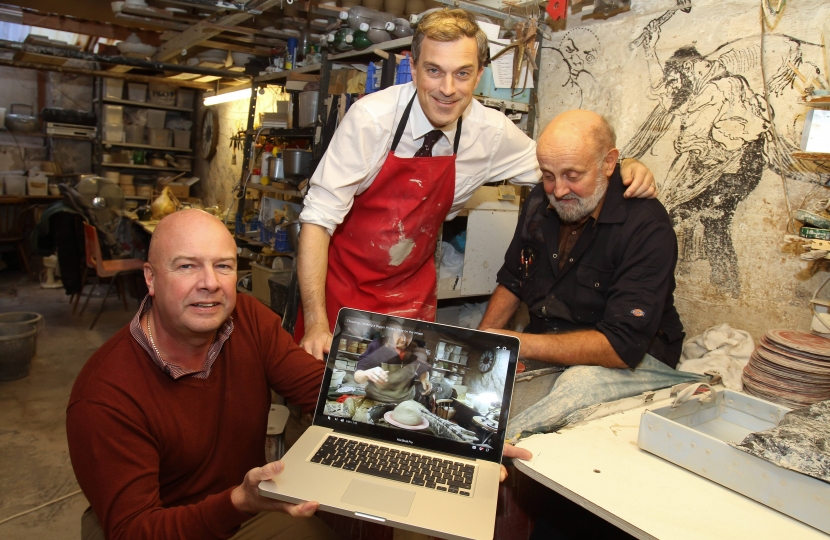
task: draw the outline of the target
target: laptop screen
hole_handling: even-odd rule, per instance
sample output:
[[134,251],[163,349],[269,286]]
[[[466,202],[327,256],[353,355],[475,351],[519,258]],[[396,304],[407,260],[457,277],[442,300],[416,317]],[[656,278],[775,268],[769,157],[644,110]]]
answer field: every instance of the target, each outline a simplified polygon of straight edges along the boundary
[[519,351],[518,338],[440,324],[344,308],[339,313],[314,421],[315,425],[330,427],[338,431],[465,457],[500,462]]

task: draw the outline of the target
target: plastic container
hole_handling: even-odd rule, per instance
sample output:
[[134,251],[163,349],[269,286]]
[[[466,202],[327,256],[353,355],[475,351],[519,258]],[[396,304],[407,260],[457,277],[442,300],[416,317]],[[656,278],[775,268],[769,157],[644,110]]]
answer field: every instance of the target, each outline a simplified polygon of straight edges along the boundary
[[270,306],[271,294],[269,283],[269,278],[283,278],[287,275],[290,279],[291,270],[275,270],[252,261],[251,265],[252,273],[252,292],[254,296]]
[[41,314],[34,312],[9,312],[7,313],[0,314],[0,326],[9,325],[29,329],[36,329],[40,332],[45,326],[45,320]]
[[124,128],[126,142],[132,144],[144,144],[144,133],[145,129],[144,126],[138,125],[129,125]]
[[0,328],[0,349],[3,353],[0,357],[0,381],[11,381],[26,377],[29,373],[32,359],[36,351],[36,341],[38,329],[27,325],[3,324]]
[[301,128],[314,125],[316,120],[319,94],[318,91],[306,91],[299,94],[299,127]]
[[721,390],[708,402],[691,399],[675,407],[667,406],[644,411],[640,422],[637,445],[642,449],[826,533],[830,533],[830,514],[827,501],[828,485],[821,480],[777,465],[733,447],[729,443],[739,444],[748,434],[774,428],[791,409],[755,397],[728,390]]
[[3,175],[4,191],[5,195],[12,196],[26,196],[27,178],[23,175],[16,175],[9,174]]
[[41,174],[34,176],[27,177],[27,191],[29,196],[48,196],[48,176]]
[[102,110],[103,115],[105,124],[123,124],[123,106],[117,105],[103,105]]
[[130,101],[141,102],[146,102],[147,98],[147,84],[139,83],[128,83],[128,98]]
[[191,134],[191,130],[173,130],[174,148],[188,149],[190,148]]
[[166,129],[149,128],[148,131],[148,144],[152,146],[167,147],[172,147],[172,130]]
[[147,110],[147,123],[145,127],[155,129],[161,129],[165,127],[166,111],[160,110]]
[[123,85],[124,81],[122,79],[118,79],[104,78],[104,84],[103,93],[105,98],[122,99],[123,95]]
[[289,242],[288,236],[288,232],[284,229],[281,228],[276,231],[276,236],[274,244],[274,248],[277,252],[284,253],[289,253],[293,251]]
[[123,124],[119,123],[120,124],[104,124],[102,137],[105,142],[124,142],[124,128]]

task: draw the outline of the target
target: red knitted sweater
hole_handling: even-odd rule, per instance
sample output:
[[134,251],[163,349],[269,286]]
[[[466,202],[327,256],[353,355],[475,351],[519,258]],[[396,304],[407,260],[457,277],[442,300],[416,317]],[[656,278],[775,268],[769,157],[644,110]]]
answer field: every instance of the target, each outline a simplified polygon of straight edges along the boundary
[[251,517],[236,510],[229,495],[250,469],[264,464],[264,443],[270,402],[269,387],[308,413],[314,408],[325,366],[294,344],[291,336],[281,329],[279,318],[253,298],[239,294],[233,315],[234,329],[217,358],[207,379],[183,378],[176,381],[161,371],[124,326],[88,360],[74,384],[67,411],[67,433],[71,460],[78,481],[109,539],[227,538],[233,535],[239,525]]

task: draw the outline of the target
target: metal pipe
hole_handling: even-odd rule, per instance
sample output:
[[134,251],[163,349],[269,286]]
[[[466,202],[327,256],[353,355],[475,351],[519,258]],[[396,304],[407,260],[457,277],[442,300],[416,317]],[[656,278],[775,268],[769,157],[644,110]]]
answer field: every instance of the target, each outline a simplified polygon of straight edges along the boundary
[[211,90],[214,88],[211,84],[159,77],[145,76],[127,73],[105,71],[82,68],[25,62],[0,58],[0,66],[7,66],[20,68],[86,75],[120,79],[136,82],[147,83],[157,83],[194,88],[205,90]]
[[245,74],[216,69],[181,65],[119,56],[102,55],[62,48],[27,44],[5,40],[0,40],[0,49],[5,49],[43,55],[122,65],[139,68],[212,76],[227,78],[252,78]]

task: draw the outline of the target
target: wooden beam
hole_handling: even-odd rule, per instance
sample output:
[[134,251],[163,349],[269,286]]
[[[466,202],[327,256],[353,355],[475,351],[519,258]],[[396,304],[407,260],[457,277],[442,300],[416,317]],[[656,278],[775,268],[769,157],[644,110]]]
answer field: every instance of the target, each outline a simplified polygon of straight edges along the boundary
[[136,25],[147,26],[151,26],[162,29],[184,31],[190,27],[185,23],[176,23],[172,21],[169,21],[136,16],[124,13],[116,13],[116,19],[120,21],[130,22]]
[[[223,32],[215,28],[211,28],[204,24],[208,21],[202,21],[191,26],[186,30],[160,47],[159,51],[154,55],[156,60],[163,61],[178,55],[182,51],[200,44]],[[235,26],[249,19],[254,15],[249,12],[239,12],[230,14],[220,18],[215,23],[222,26]],[[263,11],[280,4],[281,0],[265,0],[255,6],[250,6]]]
[[220,42],[220,41],[209,40],[201,44],[207,47],[231,51],[257,55],[258,56],[270,56],[271,52],[271,48],[255,47],[248,47],[231,43]]
[[130,7],[126,3],[121,9],[121,13],[147,18],[163,19],[168,21],[179,22],[197,22],[201,20],[200,18],[188,15],[176,14],[170,12],[163,9],[148,7],[139,9]]
[[118,40],[124,40],[134,31],[144,43],[157,46],[161,43],[158,33],[145,31],[104,23],[84,21],[57,15],[34,13],[24,9],[22,24],[31,26],[75,33]]
[[176,86],[188,87],[206,90],[213,90],[215,85],[199,83],[194,81],[183,81],[160,77],[142,76],[129,73],[119,73],[106,71],[64,66],[58,66],[25,62],[21,62],[0,58],[0,66],[7,66],[20,68],[68,73],[122,79],[133,82],[150,83],[168,84]]

